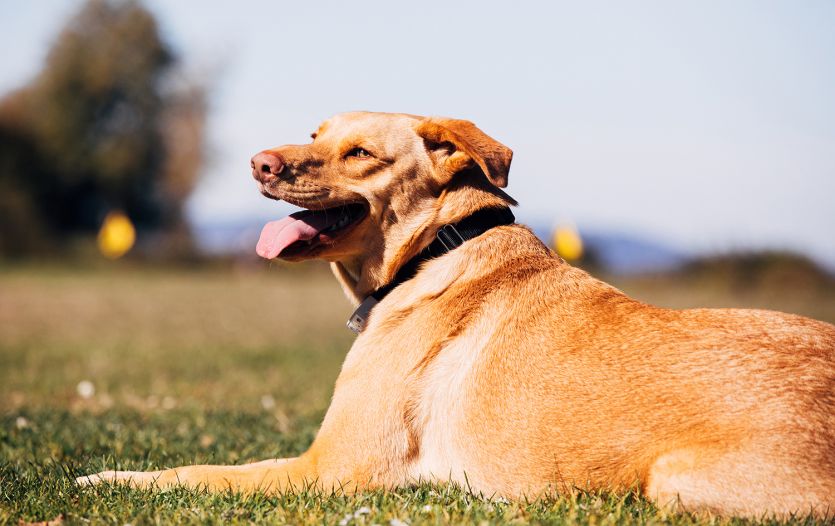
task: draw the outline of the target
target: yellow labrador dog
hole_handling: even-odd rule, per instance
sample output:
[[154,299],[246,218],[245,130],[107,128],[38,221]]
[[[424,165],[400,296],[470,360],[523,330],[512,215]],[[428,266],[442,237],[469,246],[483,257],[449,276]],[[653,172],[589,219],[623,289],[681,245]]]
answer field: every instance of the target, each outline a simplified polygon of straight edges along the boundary
[[350,300],[359,307],[349,324],[359,334],[345,359],[327,415],[312,446],[301,457],[234,466],[189,466],[153,472],[106,472],[79,479],[83,483],[118,480],[137,486],[182,484],[214,490],[281,491],[311,483],[327,488],[397,487],[421,480],[456,481],[486,495],[531,496],[572,486],[616,491],[636,486],[656,501],[727,514],[752,515],[835,512],[835,326],[778,312],[726,309],[667,310],[641,303],[561,260],[522,225],[515,224],[509,208],[515,201],[505,193],[512,152],[467,121],[397,114],[346,113],[323,122],[309,144],[281,146],[253,157],[253,173],[262,194],[306,209],[264,227],[257,250],[264,258],[327,259]]

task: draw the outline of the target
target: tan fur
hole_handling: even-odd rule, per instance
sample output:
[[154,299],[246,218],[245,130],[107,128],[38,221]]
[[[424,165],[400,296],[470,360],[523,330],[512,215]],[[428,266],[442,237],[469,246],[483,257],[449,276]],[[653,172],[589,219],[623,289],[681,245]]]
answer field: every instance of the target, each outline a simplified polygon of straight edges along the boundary
[[[689,509],[754,516],[812,512],[821,515],[835,511],[835,326],[778,312],[726,309],[668,310],[645,305],[563,262],[522,225],[497,227],[443,256],[426,262],[416,277],[399,286],[373,309],[368,328],[359,335],[346,357],[329,410],[311,448],[298,458],[239,466],[188,466],[153,473],[105,472],[80,481],[127,480],[136,486],[181,484],[219,489],[279,491],[312,482],[324,488],[396,487],[425,479],[466,483],[473,491],[515,497],[574,486],[620,491],[637,484],[648,497]],[[512,152],[467,122],[393,114],[353,113],[335,116],[320,127],[312,144],[275,148],[288,164],[279,177],[260,183],[263,194],[309,208],[325,208],[348,202],[367,202],[370,215],[345,235],[305,256],[327,259],[353,304],[390,280],[399,268],[430,242],[438,228],[483,208],[515,204],[499,187],[505,185]],[[346,158],[344,153],[359,146],[373,154],[367,159]]]

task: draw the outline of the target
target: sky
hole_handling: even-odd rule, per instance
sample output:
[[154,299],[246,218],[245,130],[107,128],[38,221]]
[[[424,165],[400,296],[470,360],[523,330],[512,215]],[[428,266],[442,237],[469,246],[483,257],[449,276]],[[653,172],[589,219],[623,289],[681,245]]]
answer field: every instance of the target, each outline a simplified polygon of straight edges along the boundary
[[[232,3],[148,0],[144,4],[158,17],[163,35],[180,56],[187,74],[206,80],[212,89],[207,158],[203,178],[188,204],[188,216],[198,225],[282,217],[294,208],[262,198],[250,177],[249,158],[262,149],[288,143],[304,143],[320,122],[335,113],[353,110],[389,111],[466,118],[515,151],[508,192],[520,202],[517,218],[538,224],[572,223],[583,229],[625,233],[653,239],[690,253],[765,248],[798,250],[835,269],[835,2],[828,0],[788,1],[482,2],[288,2],[243,0]],[[25,84],[37,73],[58,29],[81,4],[78,0],[4,0],[0,5],[0,44],[4,50],[0,93]]]

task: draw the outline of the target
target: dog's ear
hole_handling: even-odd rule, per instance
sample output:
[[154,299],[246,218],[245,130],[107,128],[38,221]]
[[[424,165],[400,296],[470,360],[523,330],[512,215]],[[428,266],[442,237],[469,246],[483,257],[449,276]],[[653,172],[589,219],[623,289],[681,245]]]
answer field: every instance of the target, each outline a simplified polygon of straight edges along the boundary
[[427,148],[438,164],[447,180],[457,173],[472,167],[474,162],[495,186],[502,188],[507,186],[509,170],[513,154],[512,150],[485,134],[470,121],[441,118],[425,118],[416,127],[417,134],[422,137]]

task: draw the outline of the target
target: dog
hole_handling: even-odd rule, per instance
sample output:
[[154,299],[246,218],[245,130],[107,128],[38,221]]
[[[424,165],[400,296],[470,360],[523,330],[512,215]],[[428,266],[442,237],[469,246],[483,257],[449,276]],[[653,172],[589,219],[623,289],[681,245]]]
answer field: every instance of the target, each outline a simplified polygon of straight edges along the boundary
[[81,484],[120,480],[139,487],[180,485],[220,490],[280,492],[310,484],[326,489],[394,488],[420,481],[454,481],[482,494],[509,497],[533,496],[574,487],[616,492],[636,488],[659,504],[729,515],[757,516],[811,513],[823,516],[835,510],[835,326],[795,315],[759,310],[723,309],[668,310],[641,303],[561,260],[524,226],[515,223],[510,208],[517,203],[505,192],[513,152],[468,121],[397,114],[357,112],[337,115],[321,124],[309,144],[284,146],[261,152],[252,158],[252,173],[262,194],[306,209],[265,226],[256,250],[263,258],[296,261],[318,258],[327,260],[350,301],[359,308],[349,322],[358,335],[346,357],[322,426],[310,448],[299,457],[234,466],[188,466],[152,472],[105,472],[78,478]]

